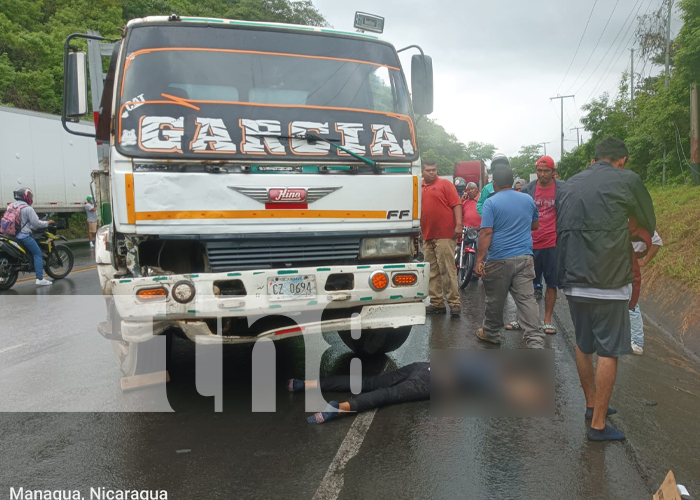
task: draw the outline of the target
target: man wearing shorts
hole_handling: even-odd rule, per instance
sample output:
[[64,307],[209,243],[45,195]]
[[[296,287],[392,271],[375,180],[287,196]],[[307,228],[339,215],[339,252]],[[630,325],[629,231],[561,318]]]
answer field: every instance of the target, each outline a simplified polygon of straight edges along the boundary
[[97,214],[97,210],[92,196],[87,196],[85,207],[87,218],[89,237],[89,242],[90,248],[94,248],[94,244],[96,236],[98,219]]
[[556,245],[557,243],[556,224],[557,215],[555,202],[564,183],[554,179],[555,165],[554,160],[548,156],[544,156],[536,162],[537,180],[530,183],[523,188],[522,192],[531,196],[534,200],[539,213],[539,228],[532,232],[535,267],[535,288],[541,283],[543,276],[547,287],[545,298],[545,313],[543,331],[547,334],[556,334],[556,329],[552,322],[552,316],[557,297],[558,286],[556,257],[557,253]]
[[[635,173],[624,168],[628,158],[628,151],[623,141],[608,136],[596,145],[595,162],[562,185],[557,203],[557,265],[559,283],[567,297],[576,335],[576,363],[586,402],[586,418],[592,418],[587,438],[592,441],[625,440],[624,434],[606,422],[606,416],[616,411],[608,406],[616,378],[618,356],[632,353],[629,308],[633,278],[631,245],[628,218],[635,217],[638,225],[653,234],[656,224],[652,200],[640,177]],[[594,371],[592,353],[598,354],[597,366]]]

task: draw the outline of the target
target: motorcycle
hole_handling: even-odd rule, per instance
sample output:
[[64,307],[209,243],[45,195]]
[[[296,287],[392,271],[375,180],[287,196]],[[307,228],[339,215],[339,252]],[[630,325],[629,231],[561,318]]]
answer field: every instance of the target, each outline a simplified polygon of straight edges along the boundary
[[[42,251],[45,273],[55,280],[62,279],[69,275],[73,268],[74,258],[72,251],[67,246],[55,243],[59,240],[68,240],[63,236],[53,234],[59,225],[52,225],[47,228],[35,231],[35,238]],[[34,260],[32,255],[16,237],[0,233],[0,290],[9,290],[16,282],[20,272],[34,272]]]
[[462,236],[455,249],[455,262],[457,269],[458,282],[460,289],[464,289],[468,284],[473,276],[477,252],[478,228],[464,226]]

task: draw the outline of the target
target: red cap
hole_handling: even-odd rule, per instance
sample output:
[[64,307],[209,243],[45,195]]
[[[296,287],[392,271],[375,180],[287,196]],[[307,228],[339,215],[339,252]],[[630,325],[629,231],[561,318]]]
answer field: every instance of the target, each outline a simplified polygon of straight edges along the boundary
[[556,169],[555,163],[553,159],[549,156],[543,156],[536,162],[536,166],[539,167],[545,167],[553,169]]

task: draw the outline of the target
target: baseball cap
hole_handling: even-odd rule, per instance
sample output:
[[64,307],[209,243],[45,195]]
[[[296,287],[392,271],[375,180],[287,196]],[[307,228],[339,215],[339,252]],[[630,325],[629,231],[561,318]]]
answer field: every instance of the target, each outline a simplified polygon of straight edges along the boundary
[[549,156],[543,156],[536,162],[536,166],[540,167],[544,167],[554,169],[556,169],[555,163],[553,159]]

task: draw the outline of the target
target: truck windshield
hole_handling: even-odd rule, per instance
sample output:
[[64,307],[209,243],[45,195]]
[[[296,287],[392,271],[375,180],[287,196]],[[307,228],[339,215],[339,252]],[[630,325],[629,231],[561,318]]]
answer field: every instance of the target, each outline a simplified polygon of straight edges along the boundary
[[171,24],[135,27],[127,40],[121,87],[118,121],[118,144],[122,152],[130,156],[153,157],[171,154],[181,156],[245,159],[246,155],[301,158],[306,157],[347,160],[350,156],[320,140],[312,144],[300,137],[309,132],[333,140],[354,152],[377,161],[406,160],[415,157],[415,137],[406,85],[395,51],[388,45],[380,42],[302,32],[287,32]]

